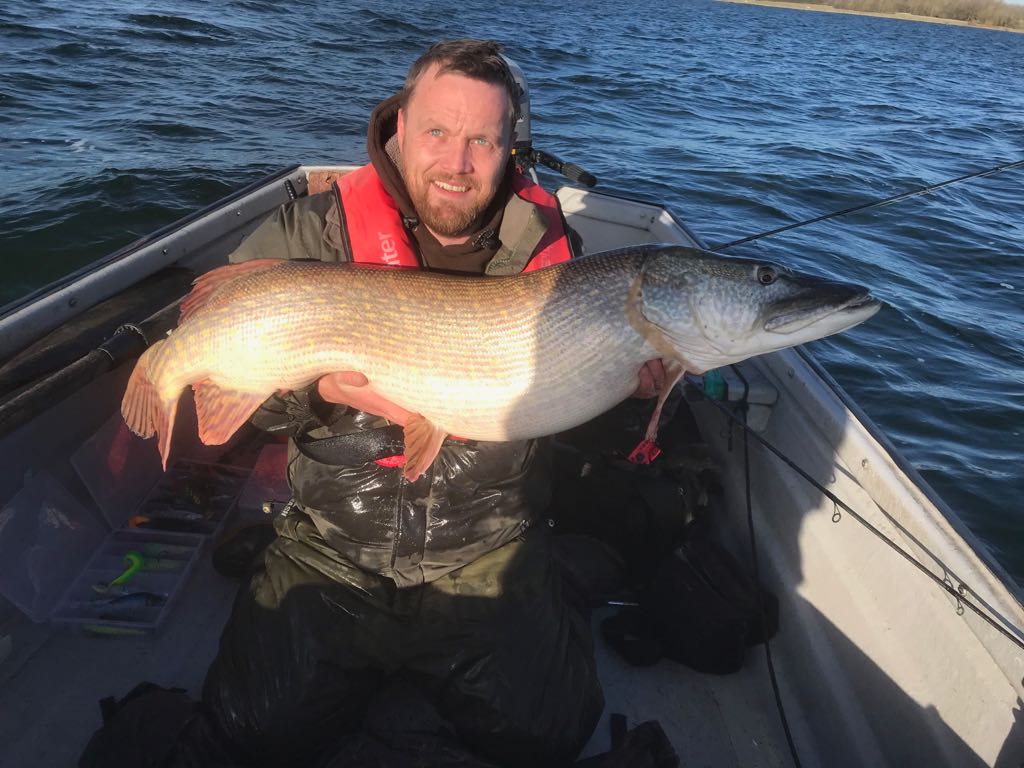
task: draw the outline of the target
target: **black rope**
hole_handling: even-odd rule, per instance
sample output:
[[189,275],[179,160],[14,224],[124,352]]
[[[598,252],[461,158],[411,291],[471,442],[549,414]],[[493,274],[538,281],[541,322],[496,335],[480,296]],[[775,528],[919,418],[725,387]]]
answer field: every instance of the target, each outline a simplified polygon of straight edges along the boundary
[[[966,597],[965,593],[968,588],[960,578],[947,570],[959,583],[959,589],[939,578],[910,554],[905,551],[834,494],[827,489],[770,443],[751,429],[746,423],[722,404],[704,395],[707,400],[731,419],[739,423],[746,433],[752,436],[761,444],[833,502],[836,506],[840,507],[952,597],[961,605],[971,609],[975,614],[1019,648],[1024,649],[1024,641],[1018,635],[1024,634],[1020,628],[1010,625],[1016,635],[997,622]],[[685,378],[703,394],[703,388],[700,380],[689,376]],[[938,562],[938,558],[926,549],[921,547]]]
[[[751,482],[749,462],[749,450],[748,431],[744,432],[743,448],[744,454],[745,492],[747,517],[753,573],[758,595],[758,605],[762,630],[765,634],[763,642],[768,670],[779,715],[793,761],[796,768],[801,768],[801,764],[785,711],[772,657],[769,639],[765,630],[767,624],[764,609],[764,602],[759,571],[752,505]],[[746,378],[734,368],[744,384],[745,390],[741,408],[742,418],[740,423],[746,430],[746,392],[750,390]]]
[[906,199],[929,193],[950,185],[971,179],[989,176],[994,174],[1024,166],[1024,160],[1018,160],[981,171],[973,172],[962,176],[883,199],[854,206],[795,223],[790,224],[758,234],[752,235],[728,242],[711,246],[709,250],[720,251],[742,244],[767,237],[800,227],[851,213],[876,207],[880,207]]

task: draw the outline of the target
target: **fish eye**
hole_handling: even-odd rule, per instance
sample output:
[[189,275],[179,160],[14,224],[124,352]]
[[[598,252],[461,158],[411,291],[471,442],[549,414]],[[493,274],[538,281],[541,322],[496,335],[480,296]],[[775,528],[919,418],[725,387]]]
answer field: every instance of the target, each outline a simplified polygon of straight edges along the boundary
[[764,285],[770,285],[776,281],[777,277],[776,270],[770,266],[761,266],[757,268],[756,276],[759,282]]

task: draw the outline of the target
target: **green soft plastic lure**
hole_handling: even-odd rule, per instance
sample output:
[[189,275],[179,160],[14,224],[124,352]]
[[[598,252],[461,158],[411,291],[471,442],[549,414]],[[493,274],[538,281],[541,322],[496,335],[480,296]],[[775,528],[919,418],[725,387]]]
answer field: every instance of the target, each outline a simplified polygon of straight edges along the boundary
[[93,585],[94,591],[102,593],[106,592],[112,587],[120,586],[125,584],[133,578],[135,574],[142,570],[145,563],[145,559],[142,554],[134,550],[130,550],[124,554],[123,562],[125,569],[122,573],[110,581],[105,583],[101,582]]

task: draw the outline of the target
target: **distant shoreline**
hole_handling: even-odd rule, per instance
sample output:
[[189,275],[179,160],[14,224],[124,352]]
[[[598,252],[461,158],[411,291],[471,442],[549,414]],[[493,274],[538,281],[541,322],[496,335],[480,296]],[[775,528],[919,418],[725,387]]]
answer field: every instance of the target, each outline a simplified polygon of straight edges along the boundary
[[847,14],[916,21],[949,25],[1018,33],[1024,33],[1023,29],[981,24],[952,19],[928,16],[915,15],[903,13],[888,13],[860,11],[838,8],[829,5],[771,0],[718,0],[725,2],[776,7],[799,10],[804,10],[843,14]]

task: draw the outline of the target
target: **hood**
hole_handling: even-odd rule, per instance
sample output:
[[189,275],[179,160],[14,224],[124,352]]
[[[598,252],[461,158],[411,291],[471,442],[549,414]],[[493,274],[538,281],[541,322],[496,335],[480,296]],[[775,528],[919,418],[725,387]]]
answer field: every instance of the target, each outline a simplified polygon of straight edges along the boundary
[[510,159],[504,180],[493,202],[484,213],[477,229],[466,243],[446,246],[439,243],[425,226],[421,226],[404,181],[400,168],[400,150],[396,136],[400,96],[396,94],[378,105],[371,114],[368,127],[367,146],[368,155],[384,186],[399,208],[405,225],[417,241],[424,266],[432,269],[448,271],[482,273],[501,245],[498,236],[505,206],[511,191],[511,173],[515,172],[513,163]]

